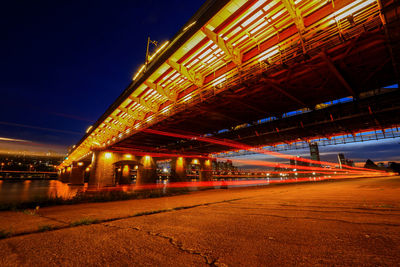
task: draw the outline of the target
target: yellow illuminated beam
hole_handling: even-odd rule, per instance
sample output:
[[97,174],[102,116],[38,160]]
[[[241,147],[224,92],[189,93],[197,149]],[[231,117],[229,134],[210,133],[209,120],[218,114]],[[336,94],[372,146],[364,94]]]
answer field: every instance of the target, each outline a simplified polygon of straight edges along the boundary
[[204,82],[204,78],[200,73],[196,73],[193,71],[188,69],[183,65],[168,59],[167,62],[168,65],[174,69],[183,76],[185,77],[191,82],[197,86],[200,87],[202,86]]
[[122,118],[118,116],[114,115],[110,115],[111,118],[126,126],[128,126],[132,125],[134,121],[132,120],[134,119],[128,119]]
[[118,109],[126,113],[131,116],[136,120],[143,120],[146,114],[144,113],[146,112],[135,110],[137,111],[134,111],[130,109],[122,107],[119,107]]
[[159,94],[169,99],[170,100],[175,101],[173,91],[168,88],[164,88],[161,86],[157,84],[153,83],[149,81],[145,81],[144,84],[155,91]]
[[242,61],[242,54],[239,49],[233,47],[233,46],[218,35],[206,27],[203,27],[202,30],[205,35],[215,44],[227,55],[229,59],[231,59],[237,66],[241,65]]
[[130,99],[141,106],[148,110],[153,112],[157,112],[159,107],[158,106],[156,102],[144,101],[146,100],[137,97],[129,96],[129,100]]
[[294,21],[296,26],[299,31],[299,32],[303,32],[305,28],[304,21],[299,8],[296,8],[294,0],[281,0],[289,14]]

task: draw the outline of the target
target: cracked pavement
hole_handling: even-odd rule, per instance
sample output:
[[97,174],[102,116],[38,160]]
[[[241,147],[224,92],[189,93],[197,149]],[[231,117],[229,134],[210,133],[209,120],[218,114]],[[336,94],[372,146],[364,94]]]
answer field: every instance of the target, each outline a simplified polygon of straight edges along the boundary
[[[332,266],[399,266],[400,246],[400,177],[387,177],[275,186],[259,188],[242,188],[196,192],[186,195],[155,199],[134,200],[104,203],[96,203],[43,208],[38,216],[17,213],[17,223],[10,212],[0,212],[0,229],[15,222],[15,232],[19,235],[0,240],[0,266],[115,266],[135,265],[140,266],[305,266],[315,265]],[[91,217],[100,221],[90,225],[71,227],[70,223],[76,219]],[[34,230],[42,223],[54,224],[58,229],[40,233]],[[31,225],[29,229],[23,223]]]

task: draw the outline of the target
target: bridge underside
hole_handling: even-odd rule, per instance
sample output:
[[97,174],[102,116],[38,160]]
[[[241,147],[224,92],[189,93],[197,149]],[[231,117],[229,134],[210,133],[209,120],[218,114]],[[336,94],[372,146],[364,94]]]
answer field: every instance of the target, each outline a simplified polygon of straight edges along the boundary
[[[398,124],[398,92],[388,97],[383,96],[367,100],[360,99],[356,104],[347,104],[342,107],[334,107],[310,112],[303,115],[254,126],[221,134],[216,133],[222,129],[230,129],[243,124],[252,124],[258,120],[269,117],[281,117],[284,113],[306,108],[313,110],[317,104],[353,95],[357,99],[368,91],[398,82],[393,68],[391,56],[383,29],[377,28],[328,51],[319,52],[310,58],[300,55],[275,66],[264,72],[255,72],[243,82],[231,86],[226,90],[204,101],[190,107],[150,127],[149,129],[168,132],[198,135],[213,134],[213,136],[234,140],[250,145],[267,145],[285,141],[303,140],[317,136],[328,136],[339,133],[350,133],[371,128],[382,128]],[[228,150],[226,146],[213,145],[190,141],[182,142],[180,138],[157,135],[142,131],[110,147],[111,150],[127,151],[180,152],[208,154]],[[373,106],[370,113],[368,107]]]
[[[89,184],[105,184],[128,183],[134,175],[137,184],[153,183],[159,176],[157,162],[169,159],[171,172],[170,181],[187,181],[189,164],[198,166],[199,179],[206,182],[212,179],[212,164],[208,155],[231,150],[238,150],[238,146],[256,147],[301,141],[317,138],[327,138],[339,134],[351,134],[355,137],[358,132],[369,130],[382,130],[400,125],[400,89],[387,90],[382,88],[399,82],[400,44],[400,8],[397,1],[368,1],[365,11],[357,13],[351,8],[338,18],[329,3],[304,18],[308,28],[305,32],[295,12],[289,12],[295,23],[281,29],[260,43],[250,37],[248,49],[239,55],[218,34],[205,27],[206,19],[191,23],[187,35],[202,31],[206,39],[197,43],[189,52],[173,47],[184,43],[174,42],[153,64],[155,76],[149,80],[153,73],[140,70],[131,84],[87,133],[63,162],[59,172],[61,179],[77,184],[83,182],[86,172],[90,172]],[[196,52],[203,53],[200,48],[208,39],[228,57],[228,61],[211,54],[219,63],[212,69]],[[189,66],[196,60],[201,63],[203,72],[190,71]],[[169,85],[162,81],[168,77],[173,85],[176,95],[165,93]],[[325,103],[348,97],[350,102],[331,105]],[[232,20],[248,7],[251,1],[232,14]],[[158,106],[155,94],[168,99]],[[326,22],[320,28],[314,25],[320,18]],[[363,2],[341,1],[342,6]],[[176,76],[184,86],[175,86]],[[191,63],[181,63],[193,56]],[[319,166],[321,162],[317,159],[313,166]],[[206,137],[212,137],[215,142],[210,142]],[[146,94],[138,89],[146,88]],[[187,42],[185,35],[181,42]],[[291,10],[290,5],[284,9]]]

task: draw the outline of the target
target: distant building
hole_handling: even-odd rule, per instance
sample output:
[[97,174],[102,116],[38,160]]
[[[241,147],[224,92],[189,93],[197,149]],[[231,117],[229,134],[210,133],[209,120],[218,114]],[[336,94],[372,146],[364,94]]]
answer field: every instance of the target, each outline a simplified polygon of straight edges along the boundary
[[[319,152],[318,143],[310,143],[309,146],[310,150],[310,154],[311,160],[318,161],[319,163],[320,159],[320,155]],[[315,166],[320,166],[320,164],[312,164]]]
[[300,156],[297,156],[290,159],[290,165],[295,166],[310,166],[310,164],[308,162],[302,161],[299,160]]

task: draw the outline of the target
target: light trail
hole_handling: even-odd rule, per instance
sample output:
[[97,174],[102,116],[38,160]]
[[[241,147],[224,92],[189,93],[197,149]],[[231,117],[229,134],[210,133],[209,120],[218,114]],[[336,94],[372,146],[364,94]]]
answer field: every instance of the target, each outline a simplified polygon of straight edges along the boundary
[[[156,130],[148,129],[143,129],[142,131],[147,133],[166,136],[184,139],[201,141],[203,142],[215,144],[254,152],[268,155],[280,158],[289,159],[289,160],[293,158],[293,156],[285,154],[258,148],[256,148],[240,143],[234,141],[222,140],[215,138],[206,137],[184,134],[174,133]],[[296,160],[308,163],[319,165],[324,165],[329,166],[334,168],[338,171],[343,171],[343,169],[336,169],[338,164],[333,163],[329,162],[319,161],[298,157]],[[290,168],[304,169],[315,170],[326,170],[328,169],[314,166],[304,166],[284,164],[279,164],[281,167]],[[252,162],[257,163],[252,165],[258,165],[270,167],[276,167],[278,164],[277,163],[265,161],[254,161]],[[343,165],[346,170],[354,172],[357,171],[366,171],[371,172],[370,168],[368,169]],[[385,171],[375,170],[373,172],[383,172]],[[234,159],[238,162],[243,160]]]
[[27,142],[31,142],[31,141],[20,139],[8,138],[4,137],[0,137],[0,141],[11,142],[22,142],[26,143]]
[[[95,186],[86,188],[85,191],[87,192],[116,191],[124,191],[126,192],[140,190],[147,190],[175,188],[186,188],[225,187],[230,186],[234,187],[241,186],[250,186],[278,184],[284,184],[304,182],[317,182],[327,180],[347,179],[368,178],[380,177],[384,175],[382,174],[371,175],[369,172],[369,174],[359,175],[348,175],[328,176],[324,176],[293,178],[283,179],[285,178],[268,178],[252,180],[239,180],[231,181],[233,180],[215,181],[202,181],[180,182],[163,183],[140,185],[125,185],[110,187],[105,187],[99,188]],[[394,174],[388,174],[391,175],[396,175]]]

